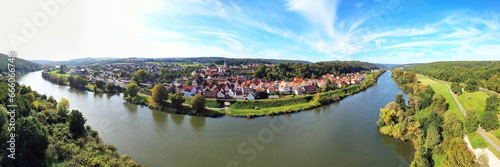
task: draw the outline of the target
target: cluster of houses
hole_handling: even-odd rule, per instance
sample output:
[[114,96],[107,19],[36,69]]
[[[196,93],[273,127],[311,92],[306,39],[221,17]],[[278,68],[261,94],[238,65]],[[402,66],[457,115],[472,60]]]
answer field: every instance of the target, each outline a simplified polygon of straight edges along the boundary
[[257,98],[264,92],[268,94],[270,99],[279,98],[278,94],[290,94],[294,93],[297,95],[312,94],[317,93],[317,88],[322,88],[328,83],[328,79],[332,83],[338,88],[350,85],[358,84],[365,79],[361,73],[351,73],[344,76],[332,75],[331,74],[323,75],[321,79],[312,79],[306,80],[299,78],[295,78],[289,82],[281,80],[275,81],[268,81],[260,79],[246,79],[246,77],[223,77],[211,78],[216,82],[210,82],[214,84],[211,84],[204,86],[195,80],[190,81],[192,84],[187,86],[184,84],[188,80],[178,80],[171,84],[166,86],[167,89],[173,89],[184,93],[184,96],[191,97],[197,94],[201,94],[207,98],[231,99],[242,100],[253,100]]
[[[318,92],[317,88],[322,88],[327,85],[328,81],[339,88],[360,83],[365,78],[359,72],[346,74],[341,76],[329,74],[324,75],[319,79],[312,79],[306,80],[299,78],[294,78],[293,81],[285,81],[281,80],[275,81],[270,81],[259,79],[249,79],[244,76],[230,76],[228,70],[254,70],[258,68],[260,64],[256,64],[237,66],[228,66],[225,61],[223,65],[217,67],[209,66],[196,70],[192,72],[192,78],[185,78],[177,80],[170,84],[164,85],[168,89],[174,89],[177,91],[183,92],[184,96],[191,97],[197,94],[201,94],[207,98],[246,100],[252,100],[266,97],[272,99],[279,98],[278,94],[290,94],[295,93],[296,95],[313,94]],[[99,73],[95,74],[93,70],[87,66],[82,68],[78,68],[74,66],[70,66],[66,71],[73,75],[84,75],[88,77],[90,81],[101,80],[107,83],[118,84],[125,88],[130,82],[130,78],[117,77],[122,73],[132,74],[139,69],[145,70],[149,73],[159,73],[160,68],[165,67],[158,64],[107,64],[98,66]],[[184,70],[182,67],[174,66],[169,69],[175,71]],[[158,83],[149,81],[146,83],[140,83],[145,86]],[[199,81],[194,79],[196,75],[200,75],[203,80]],[[274,64],[266,64],[266,67],[271,68],[275,66]],[[189,80],[191,84],[186,84]],[[261,97],[264,94],[268,95]]]

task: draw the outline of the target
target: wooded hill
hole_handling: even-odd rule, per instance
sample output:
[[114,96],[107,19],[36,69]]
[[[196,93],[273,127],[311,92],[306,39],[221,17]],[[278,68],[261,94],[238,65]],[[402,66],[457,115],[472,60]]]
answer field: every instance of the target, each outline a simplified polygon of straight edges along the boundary
[[406,71],[412,71],[430,76],[439,79],[451,82],[455,82],[464,83],[476,81],[481,86],[493,91],[500,92],[500,61],[452,61],[448,62],[437,62],[404,67]]
[[0,73],[7,73],[8,71],[8,65],[9,63],[14,65],[17,72],[22,72],[20,73],[35,71],[35,70],[39,70],[41,69],[41,65],[19,58],[12,59],[13,63],[12,64],[10,60],[9,62],[9,58],[7,55],[0,53]]
[[52,64],[57,65],[61,64],[74,65],[87,65],[99,63],[101,64],[120,63],[128,63],[139,64],[148,62],[165,63],[181,63],[185,64],[204,63],[212,63],[222,65],[226,60],[229,65],[252,64],[269,64],[288,63],[292,62],[293,63],[311,63],[311,62],[299,60],[291,60],[269,59],[262,59],[240,58],[242,59],[235,58],[213,57],[197,57],[195,58],[87,58],[75,59],[67,61],[52,61],[38,60],[34,60],[34,62],[38,62],[44,64]]

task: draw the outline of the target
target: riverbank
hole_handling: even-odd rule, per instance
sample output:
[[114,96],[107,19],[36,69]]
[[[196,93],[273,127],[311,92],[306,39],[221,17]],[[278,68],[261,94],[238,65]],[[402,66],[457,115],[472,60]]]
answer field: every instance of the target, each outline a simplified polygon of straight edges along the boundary
[[[219,117],[225,115],[233,117],[243,117],[250,118],[294,113],[326,105],[340,100],[346,97],[367,89],[375,84],[379,77],[387,70],[373,71],[372,74],[365,74],[366,79],[359,84],[350,86],[343,88],[313,95],[305,95],[275,99],[251,100],[238,101],[230,100],[206,99],[206,107],[223,106],[224,101],[232,104],[221,109],[215,108],[208,108],[202,113],[195,113],[188,104],[176,108],[167,103],[161,106],[150,104],[151,98],[140,94],[135,98],[125,98],[124,100],[130,103],[150,107],[148,108],[175,114],[192,115],[207,117]],[[42,72],[42,77],[54,83],[67,86],[66,81],[57,80],[59,81],[51,80],[51,75],[53,79],[60,78],[56,75]],[[93,91],[88,87],[95,86],[89,83],[85,83],[90,86],[85,87],[87,91]],[[188,103],[191,99],[184,97]],[[96,88],[92,90],[98,92]]]
[[381,70],[371,73],[373,74],[365,74],[366,80],[357,85],[353,85],[343,88],[313,95],[307,95],[288,98],[256,100],[236,101],[227,108],[224,113],[229,116],[236,117],[243,117],[250,118],[294,113],[315,108],[333,103],[341,100],[346,97],[362,91],[376,84],[378,78],[387,70]]

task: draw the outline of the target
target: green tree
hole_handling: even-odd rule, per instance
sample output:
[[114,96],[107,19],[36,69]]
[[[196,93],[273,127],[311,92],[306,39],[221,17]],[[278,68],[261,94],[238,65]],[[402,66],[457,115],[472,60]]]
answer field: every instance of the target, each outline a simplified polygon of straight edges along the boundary
[[443,130],[443,137],[446,138],[463,138],[464,134],[464,132],[462,124],[456,112],[450,112],[446,114],[445,113],[444,121],[442,126]]
[[[15,147],[16,151],[15,158],[17,159],[3,158],[2,165],[5,166],[41,166],[45,160],[45,151],[49,145],[48,132],[46,128],[34,117],[25,117],[17,120],[15,127],[16,128]],[[3,155],[7,155],[11,152],[2,148]],[[7,135],[1,137],[5,139],[1,141],[7,141],[11,138]],[[7,144],[11,143],[3,142],[5,143],[3,148],[8,148]]]
[[191,103],[192,107],[195,112],[199,114],[203,113],[204,110],[205,112],[205,104],[206,100],[204,96],[200,94],[196,94],[192,100]]
[[74,138],[78,138],[84,135],[86,131],[85,128],[86,119],[83,117],[82,113],[77,110],[72,110],[69,116],[69,129],[72,134],[73,134]]
[[399,103],[400,108],[405,109],[406,107],[406,102],[404,98],[403,94],[397,94],[395,97],[395,101],[398,105]]
[[462,92],[462,87],[458,84],[460,83],[454,82],[453,82],[451,86],[451,88],[453,92],[453,93],[457,94],[461,94]]
[[431,149],[435,149],[433,148],[441,142],[441,136],[439,132],[439,130],[437,126],[433,126],[428,129],[425,141],[425,144],[426,148]]
[[171,98],[171,102],[174,107],[178,108],[182,107],[184,102],[185,102],[185,100],[183,96],[183,93],[179,92],[176,92]]
[[8,119],[7,114],[8,111],[7,110],[3,105],[0,105],[0,132],[1,132],[3,125],[7,123]]
[[147,72],[144,70],[139,70],[137,71],[136,72],[132,77],[132,80],[137,83],[143,83],[147,78]]
[[447,112],[448,107],[448,103],[446,103],[446,99],[441,95],[439,94],[434,96],[433,95],[431,107],[433,111],[437,112],[438,113],[443,114],[446,110]]
[[168,98],[168,93],[165,87],[161,84],[158,84],[154,86],[152,90],[152,94],[151,98],[152,98],[154,104],[156,105],[160,105],[164,104],[164,100],[167,100]]
[[445,166],[456,167],[460,166],[467,167],[476,167],[478,166],[476,162],[475,161],[475,156],[462,139],[457,137],[450,140],[449,143],[445,144],[447,148],[444,148],[445,154],[444,159],[443,157],[442,164]]
[[100,89],[103,89],[104,83],[102,80],[96,80],[95,83],[96,87]]
[[493,110],[485,110],[481,119],[481,125],[486,131],[490,131],[498,129],[500,125],[499,124],[498,116],[497,115],[497,111]]
[[136,97],[138,93],[139,87],[136,83],[130,83],[127,87],[124,93],[124,96],[129,97]]
[[425,167],[432,166],[429,160],[431,156],[429,154],[427,150],[424,146],[419,146],[419,147],[416,151],[415,155],[414,156],[414,160],[411,162],[410,167]]
[[475,109],[471,108],[469,108],[468,110],[467,108],[466,114],[465,127],[466,133],[471,133],[477,130],[479,122],[479,118],[478,117]]
[[470,79],[465,82],[466,86],[465,85],[465,90],[469,92],[474,92],[479,90],[479,87],[477,82],[476,79]]
[[183,85],[184,86],[192,86],[192,81],[191,80],[187,80]]
[[484,113],[482,118],[481,119],[481,125],[486,131],[490,131],[498,129],[500,125],[499,126],[499,121],[497,116],[498,110],[498,105],[499,101],[498,96],[493,94],[494,95],[490,95],[486,100],[486,105]]
[[68,99],[66,98],[61,98],[61,99],[57,107],[58,115],[62,117],[66,117],[69,111],[70,103]]

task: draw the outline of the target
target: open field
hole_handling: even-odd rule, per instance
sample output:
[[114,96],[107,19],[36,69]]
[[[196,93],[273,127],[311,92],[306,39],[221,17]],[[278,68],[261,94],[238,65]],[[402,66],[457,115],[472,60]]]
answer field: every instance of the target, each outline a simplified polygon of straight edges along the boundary
[[449,105],[447,112],[456,112],[459,116],[462,121],[465,121],[464,116],[459,109],[448,89],[445,85],[439,82],[432,80],[425,76],[421,75],[417,75],[418,80],[420,83],[418,84],[425,85],[430,85],[433,89],[435,92],[435,94],[439,94],[444,96],[442,97],[445,97],[446,101]]
[[68,74],[62,74],[58,73],[58,70],[54,70],[54,71],[47,72],[50,74],[57,75],[59,78],[59,76],[63,76],[68,77],[72,75]]

